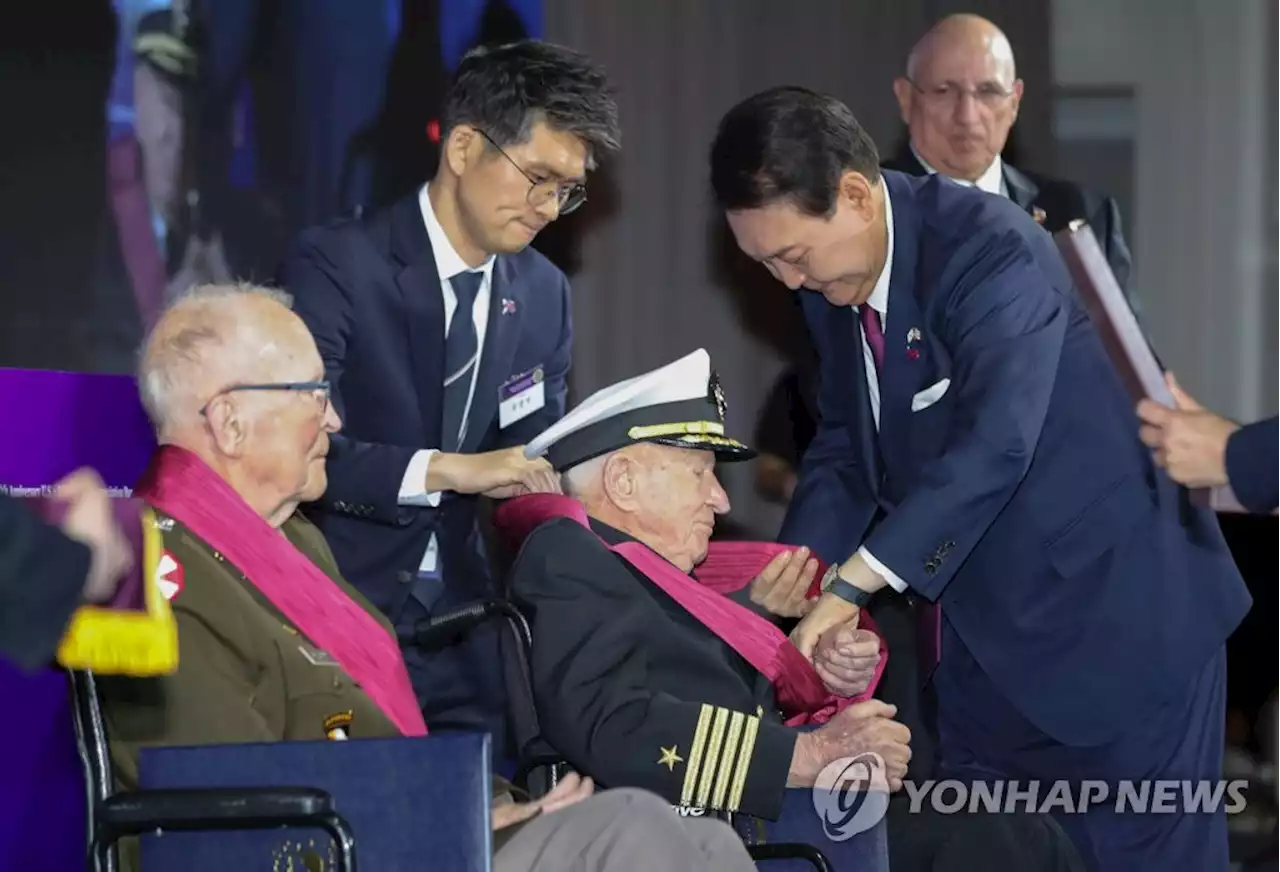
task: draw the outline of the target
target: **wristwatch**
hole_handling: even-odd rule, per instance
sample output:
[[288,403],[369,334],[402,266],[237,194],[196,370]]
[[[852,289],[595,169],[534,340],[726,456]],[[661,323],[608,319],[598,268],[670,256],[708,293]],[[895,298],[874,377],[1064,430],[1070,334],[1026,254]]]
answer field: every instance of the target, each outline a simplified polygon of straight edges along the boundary
[[860,589],[839,577],[839,564],[832,564],[824,575],[821,584],[822,591],[831,593],[840,598],[859,608],[865,607],[875,594]]

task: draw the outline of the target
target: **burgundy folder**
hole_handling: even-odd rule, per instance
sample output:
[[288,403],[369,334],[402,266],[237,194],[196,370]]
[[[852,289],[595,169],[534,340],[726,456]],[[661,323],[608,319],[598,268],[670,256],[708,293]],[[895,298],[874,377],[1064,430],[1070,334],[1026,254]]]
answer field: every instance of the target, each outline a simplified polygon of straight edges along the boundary
[[[1176,406],[1174,398],[1166,383],[1164,371],[1150,347],[1119,285],[1093,232],[1083,220],[1077,219],[1054,236],[1083,304],[1135,405],[1145,397],[1172,408]],[[1222,512],[1244,512],[1230,488],[1189,489],[1192,502]]]

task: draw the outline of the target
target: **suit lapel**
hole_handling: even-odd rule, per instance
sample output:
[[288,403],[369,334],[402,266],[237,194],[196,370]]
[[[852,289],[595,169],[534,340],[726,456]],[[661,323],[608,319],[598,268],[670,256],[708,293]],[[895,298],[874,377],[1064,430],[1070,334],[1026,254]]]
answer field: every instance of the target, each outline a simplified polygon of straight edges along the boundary
[[500,400],[499,393],[501,385],[511,373],[511,367],[521,332],[520,328],[526,307],[523,285],[509,258],[500,256],[495,259],[491,283],[488,319],[479,372],[468,418],[467,432],[462,447],[463,452],[474,452],[489,430]]
[[907,437],[910,421],[912,397],[925,386],[933,367],[928,358],[928,345],[925,340],[921,306],[917,294],[916,275],[919,241],[918,221],[912,188],[902,178],[885,175],[889,193],[892,198],[894,226],[894,250],[885,334],[885,352],[880,379],[880,421],[879,442],[888,474],[901,473],[910,459],[910,442]]
[[1039,193],[1039,188],[1033,181],[1008,163],[1003,163],[1003,172],[1006,185],[1010,198],[1027,212],[1033,213],[1035,200]]
[[444,356],[444,307],[440,279],[415,192],[393,206],[392,225],[392,252],[399,268],[395,278],[405,311],[412,370],[422,421],[425,445],[439,445],[441,432]]

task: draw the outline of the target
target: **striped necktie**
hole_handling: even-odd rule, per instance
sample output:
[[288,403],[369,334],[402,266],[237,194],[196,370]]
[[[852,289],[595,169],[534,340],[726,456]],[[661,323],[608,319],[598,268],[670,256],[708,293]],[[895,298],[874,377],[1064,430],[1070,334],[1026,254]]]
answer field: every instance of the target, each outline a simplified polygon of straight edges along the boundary
[[466,415],[473,377],[479,354],[477,334],[474,321],[474,306],[484,275],[477,271],[467,271],[454,276],[449,280],[458,301],[446,334],[444,394],[441,449],[448,452],[457,452],[463,443],[467,426]]

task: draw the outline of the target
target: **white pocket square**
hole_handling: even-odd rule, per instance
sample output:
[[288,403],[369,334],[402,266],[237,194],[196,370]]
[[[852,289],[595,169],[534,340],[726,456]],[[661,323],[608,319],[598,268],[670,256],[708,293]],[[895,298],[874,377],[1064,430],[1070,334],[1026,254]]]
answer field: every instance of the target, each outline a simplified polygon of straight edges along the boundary
[[915,394],[912,399],[911,408],[913,413],[923,410],[938,402],[947,391],[951,382],[949,378],[944,378],[933,385]]

